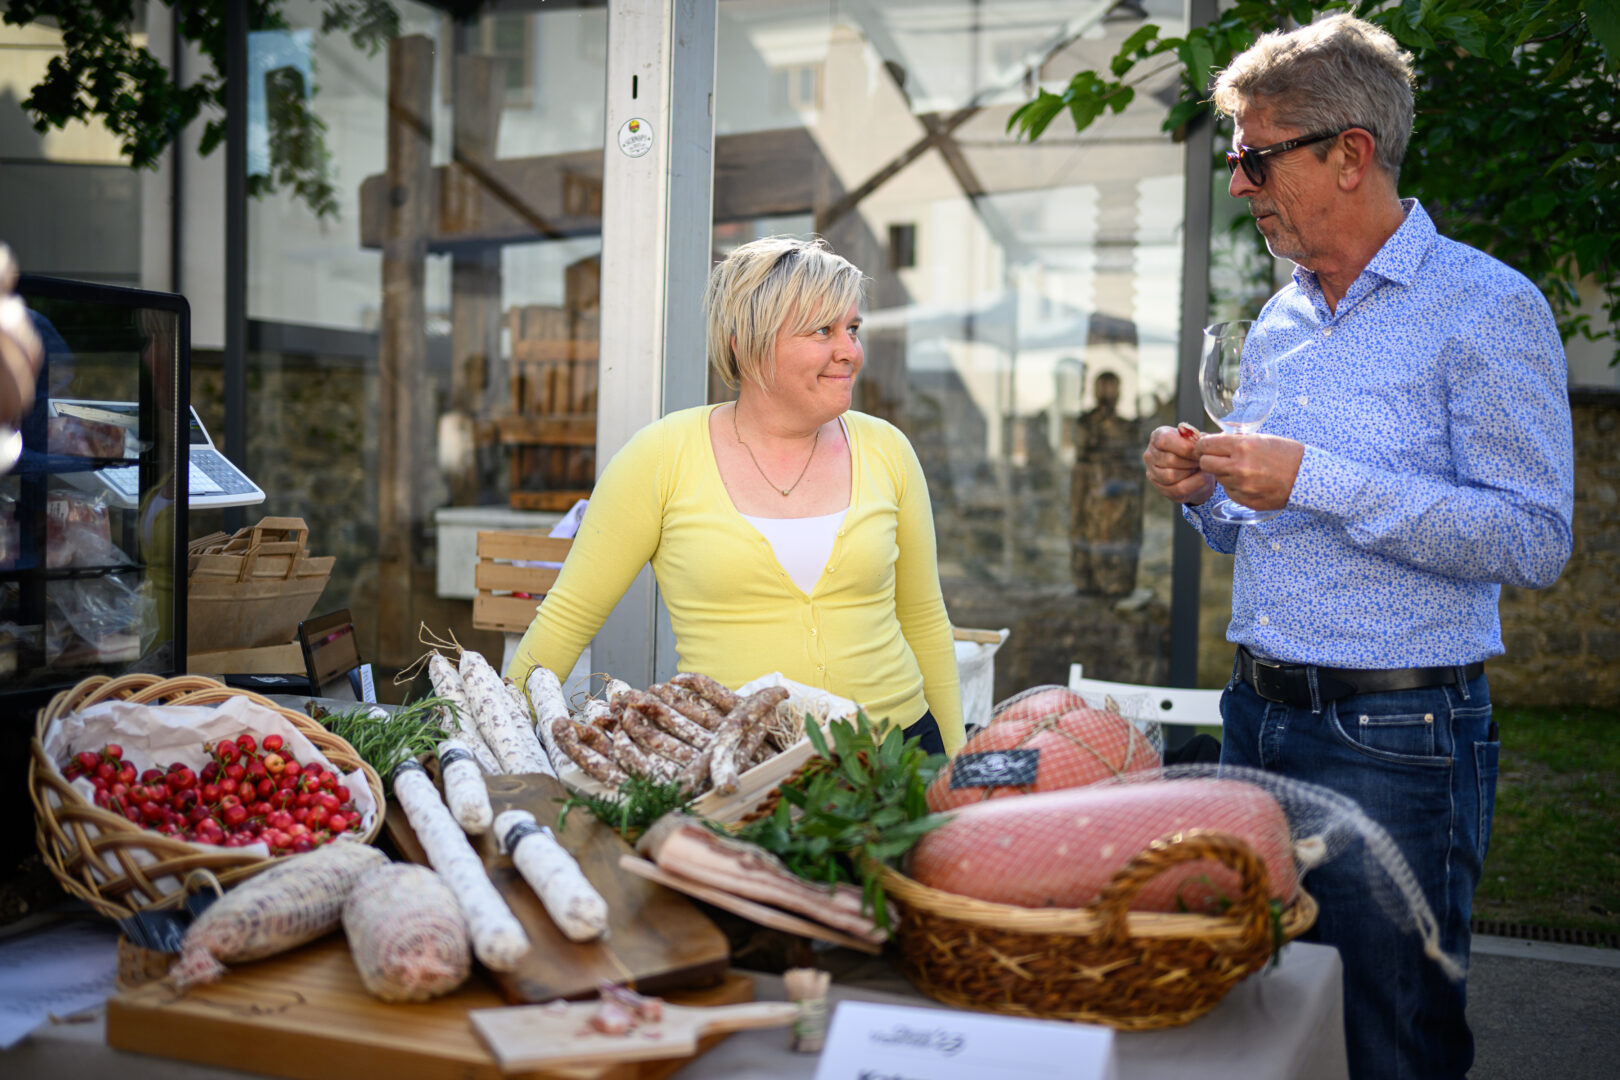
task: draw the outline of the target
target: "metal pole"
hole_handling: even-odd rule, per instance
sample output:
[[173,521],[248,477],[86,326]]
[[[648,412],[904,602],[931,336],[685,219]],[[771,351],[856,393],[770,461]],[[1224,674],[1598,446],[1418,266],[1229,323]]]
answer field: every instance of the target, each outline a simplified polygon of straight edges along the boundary
[[[246,203],[248,39],[248,0],[229,0],[226,11],[226,152],[224,306],[224,377],[225,455],[240,467],[246,468],[246,342],[247,236]],[[244,524],[243,509],[231,508],[224,512],[225,531],[234,531]]]
[[[1177,390],[1178,417],[1196,416],[1199,410],[1198,368],[1202,327],[1207,323],[1209,308],[1210,227],[1214,122],[1206,112],[1188,123],[1185,145],[1185,175],[1181,325]],[[1196,687],[1198,662],[1200,566],[1205,543],[1193,529],[1178,521],[1173,531],[1169,686]],[[1216,0],[1190,0],[1188,11],[1189,28],[1207,25],[1215,16]]]

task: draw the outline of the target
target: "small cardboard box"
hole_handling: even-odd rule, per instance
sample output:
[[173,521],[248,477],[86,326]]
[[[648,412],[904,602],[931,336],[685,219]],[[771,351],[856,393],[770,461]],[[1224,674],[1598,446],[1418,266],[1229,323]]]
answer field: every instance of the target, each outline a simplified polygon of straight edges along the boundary
[[[309,557],[306,548],[308,529],[303,519],[267,517],[226,541],[208,537],[191,549],[188,583],[188,651],[218,651],[283,645],[296,637],[298,624],[312,612],[329,578],[336,557]],[[302,659],[288,670],[302,670]]]

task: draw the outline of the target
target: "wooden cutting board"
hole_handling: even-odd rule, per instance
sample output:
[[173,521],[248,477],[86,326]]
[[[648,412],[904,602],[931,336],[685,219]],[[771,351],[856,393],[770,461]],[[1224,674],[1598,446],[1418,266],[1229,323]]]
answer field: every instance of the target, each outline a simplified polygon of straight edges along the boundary
[[[503,1009],[504,999],[478,974],[456,993],[426,1003],[388,1004],[368,995],[361,985],[344,937],[339,933],[279,957],[237,967],[216,984],[195,987],[180,996],[162,983],[150,983],[108,1000],[107,1041],[113,1048],[299,1080],[357,1080],[384,1076],[392,1080],[499,1080],[504,1074],[471,1025],[468,1014],[475,1010]],[[550,1069],[518,1074],[528,1080],[662,1080],[686,1063],[686,1057]],[[754,984],[745,976],[729,974],[716,986],[672,996],[680,1004],[700,1007],[752,1001]],[[711,1036],[698,1045],[701,1053],[724,1036]]]
[[[582,944],[571,942],[558,930],[531,887],[519,875],[509,857],[498,854],[493,833],[469,838],[485,863],[492,881],[529,935],[531,950],[515,971],[489,974],[507,1000],[516,1004],[594,997],[600,980],[609,979],[654,994],[713,983],[729,966],[729,949],[723,933],[685,896],[621,869],[618,860],[632,849],[615,832],[581,808],[569,813],[565,829],[557,832],[558,841],[577,858],[584,873],[609,904],[610,928],[603,940]],[[554,828],[566,789],[554,778],[537,773],[485,777],[495,815],[518,807],[532,812],[539,824]],[[390,800],[385,825],[401,856],[426,865],[426,857],[402,810]]]
[[799,1006],[790,1002],[763,1002],[705,1007],[690,1007],[664,1003],[659,1021],[641,1024],[624,1034],[606,1035],[588,1026],[598,1003],[572,1003],[554,1011],[552,1006],[534,1005],[472,1010],[469,1016],[473,1027],[507,1073],[568,1065],[611,1064],[695,1054],[702,1035],[790,1025],[799,1015]]

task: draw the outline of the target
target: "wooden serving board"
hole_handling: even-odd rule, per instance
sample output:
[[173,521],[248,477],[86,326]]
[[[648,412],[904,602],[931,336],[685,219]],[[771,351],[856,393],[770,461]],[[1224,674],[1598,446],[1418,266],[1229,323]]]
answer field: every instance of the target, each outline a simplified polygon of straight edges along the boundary
[[[569,813],[566,828],[557,833],[558,841],[577,858],[586,876],[609,904],[610,928],[605,938],[584,944],[571,942],[559,931],[530,886],[520,876],[509,857],[498,854],[493,832],[469,838],[484,861],[491,879],[529,936],[531,950],[515,971],[489,974],[507,1001],[517,1004],[594,997],[600,980],[609,979],[654,994],[715,982],[729,966],[729,949],[723,933],[687,897],[621,869],[619,859],[632,850],[614,831],[580,808]],[[539,773],[485,777],[494,815],[518,807],[532,812],[539,824],[554,828],[566,790],[556,779]],[[426,865],[427,859],[403,811],[390,800],[385,825],[401,856]]]
[[[107,1008],[107,1043],[113,1048],[298,1080],[357,1080],[380,1076],[394,1080],[497,1080],[505,1074],[473,1029],[468,1015],[474,1010],[503,1009],[504,999],[478,974],[456,993],[425,1003],[389,1004],[372,997],[363,989],[343,935],[337,934],[276,958],[237,967],[216,984],[193,987],[182,995],[158,981],[110,998]],[[530,1080],[662,1080],[686,1063],[683,1057],[655,1061],[603,1063],[522,1073]],[[715,987],[674,995],[673,1000],[695,1008],[752,1001],[754,985],[748,977],[729,973]],[[702,1040],[699,1053],[713,1045],[722,1035]]]
[[473,1026],[505,1071],[514,1072],[567,1065],[610,1064],[695,1054],[702,1035],[790,1025],[799,1015],[799,1006],[790,1002],[755,1002],[744,1004],[707,1007],[689,1007],[665,1003],[660,1021],[641,1024],[621,1035],[606,1035],[588,1026],[597,1003],[575,1003],[557,1008],[536,1005],[474,1010],[469,1014]]

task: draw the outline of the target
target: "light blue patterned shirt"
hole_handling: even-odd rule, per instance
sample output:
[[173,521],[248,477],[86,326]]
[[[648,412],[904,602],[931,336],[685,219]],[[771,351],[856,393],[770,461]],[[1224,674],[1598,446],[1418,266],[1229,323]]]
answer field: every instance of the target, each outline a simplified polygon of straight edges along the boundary
[[1543,588],[1556,579],[1571,552],[1573,487],[1572,435],[1563,347],[1546,300],[1523,275],[1475,249],[1440,236],[1417,200],[1404,200],[1406,218],[1331,312],[1313,272],[1296,267],[1292,282],[1266,303],[1246,344],[1275,358],[1281,379],[1277,403],[1262,430],[1304,443],[1304,457],[1285,511],[1264,524],[1228,525],[1209,516],[1225,492],[1182,512],[1214,549],[1235,554],[1233,614],[1226,637],[1263,656],[1291,662],[1362,668],[1452,665],[1485,659],[1503,653],[1498,615],[1500,583]]

